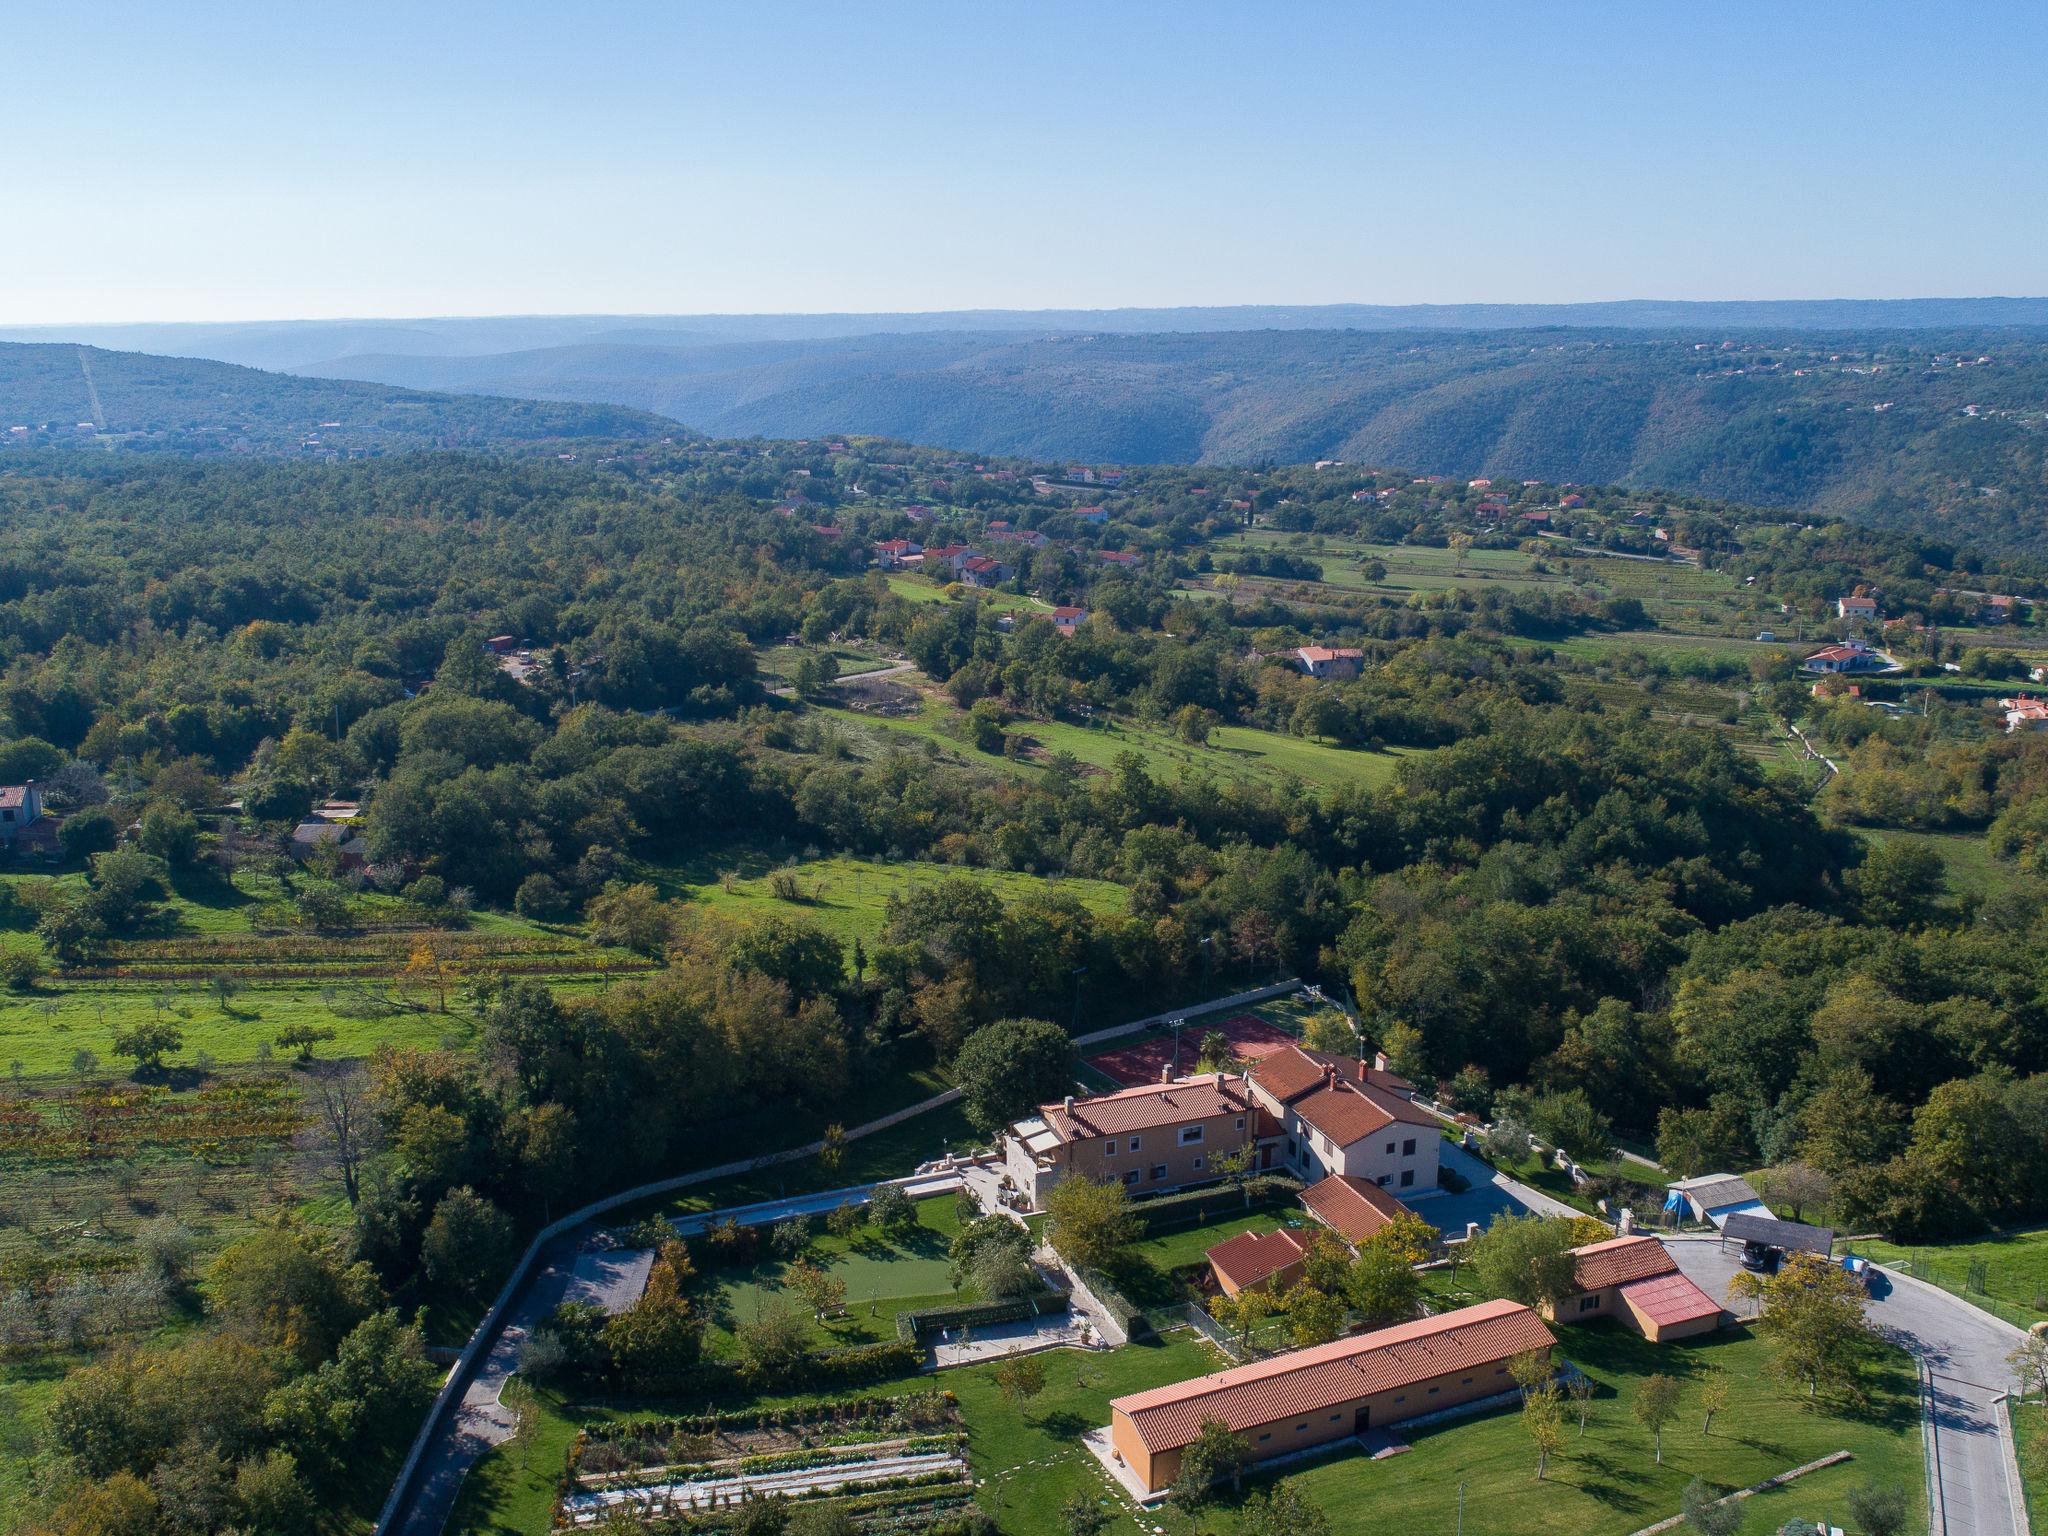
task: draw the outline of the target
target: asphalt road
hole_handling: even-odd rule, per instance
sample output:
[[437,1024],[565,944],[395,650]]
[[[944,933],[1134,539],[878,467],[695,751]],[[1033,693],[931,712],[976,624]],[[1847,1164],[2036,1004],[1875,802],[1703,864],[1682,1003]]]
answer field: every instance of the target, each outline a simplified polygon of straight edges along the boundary
[[[2017,1536],[2018,1526],[2011,1455],[1993,1405],[2013,1379],[2005,1358],[2023,1336],[2019,1330],[1936,1287],[1886,1271],[1868,1314],[1874,1327],[1926,1364],[1933,1389],[1932,1403],[1923,1399],[1923,1418],[1930,1428],[1937,1468],[1931,1536]],[[1738,1267],[1736,1248],[1706,1237],[1676,1237],[1665,1240],[1686,1275],[1710,1294],[1724,1300]]]

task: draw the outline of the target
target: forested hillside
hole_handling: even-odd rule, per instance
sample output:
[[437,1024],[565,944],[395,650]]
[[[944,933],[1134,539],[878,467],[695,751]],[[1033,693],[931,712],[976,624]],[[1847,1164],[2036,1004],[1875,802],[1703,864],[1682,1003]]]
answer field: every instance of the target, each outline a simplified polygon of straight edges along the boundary
[[221,363],[59,344],[0,344],[0,451],[99,443],[133,449],[195,453],[231,451],[349,453],[441,446],[487,446],[558,439],[650,437],[673,433],[676,425],[616,406],[426,394],[379,384],[286,376]]
[[2037,331],[1746,333],[1575,330],[1479,332],[1286,331],[1029,337],[990,332],[695,345],[602,343],[488,356],[361,355],[317,366],[319,372],[427,387],[618,402],[662,413],[709,432],[801,436],[837,431],[874,432],[988,452],[1127,462],[1263,463],[1338,458],[1449,474],[1620,483],[1781,505],[2019,550],[2048,546],[2048,477],[2042,436],[2048,400],[2048,333]]

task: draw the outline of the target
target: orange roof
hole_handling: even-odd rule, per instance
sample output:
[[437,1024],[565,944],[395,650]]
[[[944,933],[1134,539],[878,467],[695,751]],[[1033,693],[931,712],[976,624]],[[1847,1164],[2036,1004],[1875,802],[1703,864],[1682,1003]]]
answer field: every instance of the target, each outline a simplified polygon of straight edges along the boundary
[[1675,1272],[1653,1276],[1623,1285],[1618,1293],[1629,1306],[1660,1326],[1668,1326],[1720,1313],[1721,1305],[1688,1278]]
[[1142,1085],[1106,1094],[1074,1100],[1071,1111],[1062,1104],[1041,1105],[1040,1114],[1064,1140],[1137,1131],[1218,1116],[1248,1113],[1251,1106],[1238,1080],[1223,1074],[1208,1074],[1164,1084]]
[[1574,1285],[1579,1292],[1595,1291],[1677,1271],[1676,1262],[1655,1236],[1632,1235],[1608,1239],[1572,1249],[1575,1260]]
[[1233,1289],[1242,1289],[1263,1283],[1287,1267],[1300,1261],[1305,1253],[1304,1243],[1291,1230],[1283,1228],[1272,1232],[1247,1231],[1240,1233],[1206,1250],[1205,1257],[1218,1276]]
[[1204,1422],[1220,1419],[1233,1433],[1500,1361],[1520,1352],[1554,1345],[1554,1337],[1533,1310],[1512,1301],[1499,1300],[1281,1355],[1259,1362],[1114,1399],[1110,1409],[1127,1417],[1150,1452],[1177,1449],[1195,1441]]
[[1284,1103],[1321,1084],[1326,1076],[1323,1065],[1298,1046],[1287,1046],[1259,1058],[1247,1069],[1253,1080]]
[[1299,1198],[1305,1208],[1354,1247],[1409,1209],[1403,1202],[1371,1181],[1350,1176],[1335,1175],[1325,1178],[1303,1191]]

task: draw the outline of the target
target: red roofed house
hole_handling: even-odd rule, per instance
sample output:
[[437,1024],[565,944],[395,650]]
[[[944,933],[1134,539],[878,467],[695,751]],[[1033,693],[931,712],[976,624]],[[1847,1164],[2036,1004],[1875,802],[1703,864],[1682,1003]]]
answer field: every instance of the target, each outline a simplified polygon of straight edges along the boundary
[[1869,646],[1859,641],[1850,640],[1826,647],[1808,656],[1802,663],[1802,669],[1811,672],[1826,673],[1880,670],[1885,664],[1884,659]]
[[894,568],[901,565],[908,557],[923,554],[923,546],[912,540],[898,538],[875,542],[873,547],[879,564],[886,568]]
[[1610,1316],[1654,1342],[1690,1337],[1717,1329],[1723,1321],[1721,1305],[1680,1272],[1676,1262],[1656,1236],[1629,1234],[1572,1249],[1575,1260],[1574,1291],[1544,1311],[1552,1321],[1582,1322]]
[[2006,730],[2009,735],[2048,729],[2048,701],[2023,696],[2001,699],[1999,703],[2005,712]]
[[1838,616],[1845,618],[1875,618],[1878,613],[1878,605],[1875,599],[1865,596],[1852,596],[1839,597],[1837,605]]
[[1111,1400],[1110,1442],[1118,1458],[1150,1494],[1170,1487],[1179,1471],[1181,1451],[1198,1437],[1205,1422],[1220,1421],[1245,1440],[1254,1462],[1276,1457],[1514,1390],[1506,1362],[1524,1351],[1547,1355],[1556,1340],[1537,1313],[1517,1302],[1497,1300],[1313,1347]]
[[1360,1179],[1384,1189],[1426,1191],[1437,1187],[1439,1140],[1437,1121],[1393,1086],[1401,1081],[1368,1065],[1290,1046],[1260,1058],[1246,1072],[1252,1097],[1276,1122],[1275,1144],[1265,1166],[1282,1163],[1310,1184],[1332,1174]]
[[1561,499],[1560,507],[1567,510],[1580,508],[1586,505],[1584,496],[1572,492]]
[[1080,521],[1095,524],[1101,524],[1107,522],[1107,508],[1099,504],[1075,508],[1074,515]]
[[1308,676],[1322,678],[1356,678],[1362,669],[1363,651],[1359,648],[1335,648],[1319,646],[1302,646],[1293,651],[1294,663]]
[[1041,1106],[1037,1113],[1011,1125],[1001,1139],[1005,1172],[1038,1209],[1047,1191],[1073,1172],[1098,1181],[1119,1180],[1136,1192],[1152,1193],[1207,1182],[1219,1177],[1213,1161],[1250,1140],[1256,1108],[1243,1078],[1218,1072]]
[[1079,626],[1089,618],[1089,610],[1084,607],[1062,605],[1055,608],[1051,616],[1054,626],[1062,636],[1071,636]]
[[1119,566],[1131,567],[1140,563],[1141,556],[1134,552],[1112,551],[1097,551],[1099,559],[1106,563]]
[[1205,1256],[1222,1292],[1233,1298],[1248,1289],[1283,1290],[1300,1278],[1307,1243],[1291,1229],[1283,1228],[1272,1232],[1244,1231],[1206,1250]]
[[1525,523],[1537,526],[1547,526],[1551,520],[1548,510],[1538,509],[1521,513],[1518,520]]
[[988,587],[997,585],[1011,577],[1013,570],[1008,564],[988,556],[972,555],[960,560],[956,568],[960,579],[971,586]]

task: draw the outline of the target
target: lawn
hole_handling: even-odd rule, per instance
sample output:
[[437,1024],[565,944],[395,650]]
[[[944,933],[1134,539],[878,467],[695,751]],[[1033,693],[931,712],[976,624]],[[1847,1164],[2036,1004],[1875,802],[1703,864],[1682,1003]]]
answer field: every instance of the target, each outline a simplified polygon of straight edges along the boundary
[[[844,856],[779,863],[765,856],[645,868],[664,895],[702,906],[707,910],[749,921],[776,914],[804,918],[849,944],[856,938],[871,946],[884,929],[888,898],[947,880],[961,879],[988,887],[1009,903],[1041,891],[1055,890],[1077,897],[1092,913],[1122,913],[1128,896],[1124,888],[1106,881],[1049,878],[1013,871],[920,862],[889,863]],[[777,873],[788,873],[796,882],[799,900],[778,898],[772,887]],[[721,862],[730,867],[713,870],[710,862]]]
[[[895,1318],[899,1312],[975,1299],[953,1290],[948,1248],[960,1225],[954,1196],[946,1195],[917,1202],[918,1227],[903,1236],[890,1238],[869,1226],[843,1239],[824,1231],[822,1221],[814,1221],[815,1238],[802,1257],[846,1282],[845,1316],[826,1324],[810,1323],[819,1346],[847,1345],[895,1338]],[[787,1292],[781,1280],[787,1266],[782,1260],[765,1256],[751,1264],[706,1272],[692,1291],[714,1320],[706,1342],[715,1354],[730,1350],[733,1329],[781,1306],[803,1311],[802,1303]]]
[[1204,746],[1186,744],[1169,732],[1131,722],[1103,719],[1094,725],[1028,720],[1013,725],[1010,732],[1026,736],[1049,753],[1068,752],[1083,763],[1107,769],[1124,753],[1135,752],[1155,776],[1172,779],[1184,771],[1249,782],[1289,773],[1319,788],[1355,783],[1376,786],[1390,781],[1399,762],[1421,749],[1392,748],[1377,752],[1350,749],[1250,727],[1218,726]]
[[[1853,1251],[1943,1287],[2023,1329],[2048,1317],[2048,1227],[1995,1235],[1972,1242],[1905,1247],[1878,1239],[1853,1243]],[[1972,1267],[1983,1265],[1981,1292],[1971,1285]]]
[[1134,1257],[1163,1273],[1202,1263],[1208,1249],[1245,1231],[1270,1232],[1287,1225],[1306,1226],[1306,1219],[1300,1212],[1283,1209],[1247,1212],[1238,1207],[1237,1197],[1219,1189],[1217,1202],[1225,1207],[1225,1213],[1201,1225],[1149,1236],[1133,1246]]
[[2048,1468],[2048,1406],[2036,1401],[2013,1406],[2013,1425],[2029,1523],[2033,1530],[2048,1530]]
[[2010,888],[2014,869],[2000,861],[1992,851],[1984,834],[1976,832],[1933,833],[1882,829],[1863,829],[1859,834],[1872,843],[1893,843],[1930,849],[1941,857],[1952,897],[1985,897],[2000,889]]

